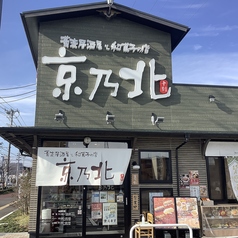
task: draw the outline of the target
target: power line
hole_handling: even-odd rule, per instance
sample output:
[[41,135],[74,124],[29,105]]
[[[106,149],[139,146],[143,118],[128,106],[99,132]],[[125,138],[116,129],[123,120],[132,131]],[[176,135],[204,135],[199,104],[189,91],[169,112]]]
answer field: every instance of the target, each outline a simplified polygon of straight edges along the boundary
[[26,124],[21,115],[20,113],[19,115],[25,126],[26,126]]
[[1,99],[5,102],[0,103],[1,104],[5,103],[12,109],[14,108],[6,101],[1,97],[0,98]]
[[155,0],[154,4],[152,4],[152,6],[150,10],[151,12],[153,10],[158,1],[159,0]]
[[[23,100],[27,98],[29,98],[34,96],[37,94],[34,94],[32,95],[18,99],[6,102],[4,99],[5,102],[6,103],[8,104],[9,103],[18,101]],[[0,102],[0,104],[3,104],[4,102]],[[1,97],[0,96],[0,98],[1,98]]]
[[32,84],[21,86],[9,88],[0,89],[1,90],[10,90],[17,89],[24,88],[36,85],[35,83],[33,84]]
[[37,90],[31,90],[33,91],[29,91],[21,94],[10,96],[6,96],[0,98],[9,98],[16,97],[28,94],[36,91]]

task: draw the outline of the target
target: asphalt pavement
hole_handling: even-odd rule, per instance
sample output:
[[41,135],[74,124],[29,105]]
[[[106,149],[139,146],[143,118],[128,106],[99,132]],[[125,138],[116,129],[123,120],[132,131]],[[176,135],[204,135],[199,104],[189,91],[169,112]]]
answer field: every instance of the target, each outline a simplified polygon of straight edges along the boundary
[[16,210],[15,202],[16,200],[16,193],[9,193],[7,194],[0,194],[0,219],[4,217],[15,210]]
[[[15,202],[16,200],[16,193],[11,193],[7,194],[0,194],[0,220],[12,212],[16,210]],[[0,238],[29,238],[29,234],[27,232],[24,232],[20,233],[0,233]]]

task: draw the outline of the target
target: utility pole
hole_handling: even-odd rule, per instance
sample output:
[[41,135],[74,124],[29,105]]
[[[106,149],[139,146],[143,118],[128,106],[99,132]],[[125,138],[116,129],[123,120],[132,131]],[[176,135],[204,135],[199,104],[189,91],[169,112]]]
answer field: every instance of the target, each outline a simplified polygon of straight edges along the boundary
[[19,165],[20,157],[20,153],[18,153],[17,162],[17,167],[16,180],[16,184],[18,190],[19,173]]
[[[13,125],[13,120],[15,113],[19,113],[19,111],[17,110],[12,110],[14,109],[7,110],[5,109],[7,116],[10,122],[10,127],[14,126]],[[8,150],[7,168],[7,174],[6,179],[7,177],[6,186],[7,186],[8,181],[10,173],[10,159],[11,147],[11,143],[9,143]]]

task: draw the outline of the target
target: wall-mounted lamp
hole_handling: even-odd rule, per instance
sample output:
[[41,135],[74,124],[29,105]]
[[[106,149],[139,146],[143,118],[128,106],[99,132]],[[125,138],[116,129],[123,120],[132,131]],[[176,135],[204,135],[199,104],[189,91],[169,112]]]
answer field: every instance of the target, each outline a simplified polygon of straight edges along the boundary
[[88,148],[88,146],[91,142],[91,138],[87,136],[86,138],[85,136],[83,143],[86,148]]
[[160,123],[164,122],[164,117],[160,117],[156,116],[153,112],[151,116],[151,121],[152,125],[156,125]]
[[140,167],[135,160],[134,162],[133,160],[132,165],[132,169],[137,170],[141,169],[140,168]]
[[64,115],[62,109],[61,111],[60,109],[58,114],[55,114],[55,116],[54,120],[61,122],[64,120]]
[[215,100],[215,96],[211,95],[209,95],[209,100],[210,102],[214,102]]
[[109,124],[114,124],[115,119],[115,115],[114,115],[109,112],[107,112],[106,119],[106,123]]

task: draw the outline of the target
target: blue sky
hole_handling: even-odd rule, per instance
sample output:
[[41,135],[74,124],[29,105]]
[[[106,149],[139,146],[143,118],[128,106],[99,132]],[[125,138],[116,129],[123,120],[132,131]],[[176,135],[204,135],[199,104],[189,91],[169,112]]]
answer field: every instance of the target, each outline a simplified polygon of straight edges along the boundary
[[[218,85],[238,86],[238,19],[237,14],[238,4],[238,0],[231,0],[227,1],[219,0],[134,0],[116,0],[113,2],[138,10],[172,21],[188,26],[191,30],[177,47],[172,54],[173,74],[173,82],[176,83]],[[4,110],[19,110],[21,114],[15,113],[13,126],[34,126],[34,121],[35,99],[34,94],[36,79],[36,70],[32,58],[20,16],[21,12],[48,8],[84,4],[104,1],[90,0],[33,0],[3,0],[2,17],[0,33],[0,126],[9,126],[9,121]],[[7,152],[2,149],[1,153]],[[17,89],[7,90],[10,88],[15,88]],[[32,85],[25,87],[21,86]]]

